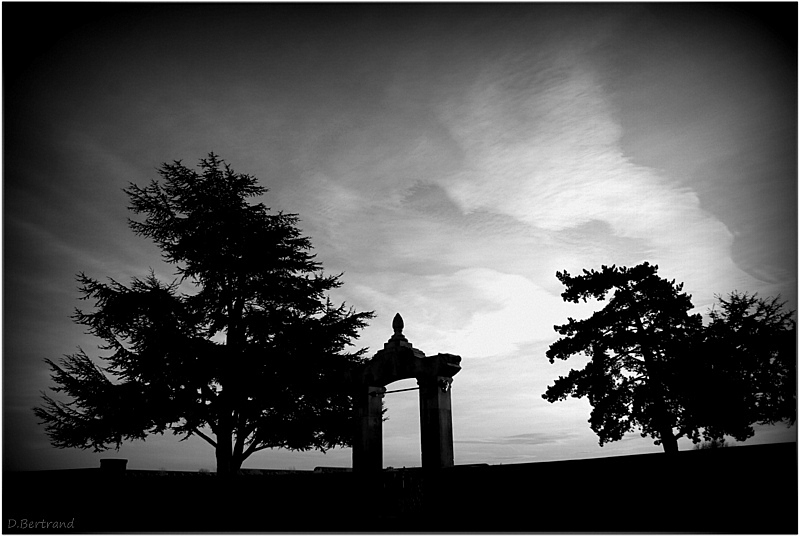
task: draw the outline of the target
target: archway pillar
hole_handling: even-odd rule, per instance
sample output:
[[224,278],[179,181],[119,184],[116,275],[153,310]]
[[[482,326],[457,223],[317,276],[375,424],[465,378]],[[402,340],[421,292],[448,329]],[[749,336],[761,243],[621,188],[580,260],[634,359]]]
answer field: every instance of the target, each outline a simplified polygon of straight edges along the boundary
[[421,464],[424,469],[436,469],[454,466],[451,394],[450,388],[453,378],[438,376],[418,379],[419,391],[421,447]]
[[382,421],[383,398],[386,391],[386,387],[367,386],[360,388],[357,398],[357,410],[358,430],[354,440],[352,458],[354,468],[369,471],[381,470],[383,462]]

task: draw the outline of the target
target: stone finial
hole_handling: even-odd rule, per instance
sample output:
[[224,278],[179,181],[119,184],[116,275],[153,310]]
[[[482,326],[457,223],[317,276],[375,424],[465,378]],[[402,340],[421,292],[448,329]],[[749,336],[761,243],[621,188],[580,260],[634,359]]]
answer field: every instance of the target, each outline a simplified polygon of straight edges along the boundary
[[421,351],[414,349],[402,332],[404,325],[403,319],[398,312],[394,318],[392,323],[392,327],[394,331],[393,335],[390,338],[384,345],[384,350],[395,349],[402,347],[407,347],[412,349],[415,354],[425,355]]
[[396,335],[402,335],[402,331],[404,327],[404,323],[401,316],[398,312],[394,318],[392,323],[392,327]]

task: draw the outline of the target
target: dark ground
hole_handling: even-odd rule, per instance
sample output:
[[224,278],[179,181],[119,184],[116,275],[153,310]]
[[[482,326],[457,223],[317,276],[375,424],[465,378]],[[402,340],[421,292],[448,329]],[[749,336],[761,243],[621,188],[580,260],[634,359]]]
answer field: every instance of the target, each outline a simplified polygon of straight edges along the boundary
[[[674,458],[661,453],[611,458],[509,465],[457,467],[427,474],[418,469],[385,472],[367,477],[344,472],[324,473],[305,472],[240,476],[227,482],[208,474],[129,471],[118,475],[97,469],[3,473],[3,533],[256,532],[260,533],[361,532],[471,532],[712,533],[798,533],[798,457],[796,443],[679,452]],[[72,522],[71,528],[47,528],[42,522]]]

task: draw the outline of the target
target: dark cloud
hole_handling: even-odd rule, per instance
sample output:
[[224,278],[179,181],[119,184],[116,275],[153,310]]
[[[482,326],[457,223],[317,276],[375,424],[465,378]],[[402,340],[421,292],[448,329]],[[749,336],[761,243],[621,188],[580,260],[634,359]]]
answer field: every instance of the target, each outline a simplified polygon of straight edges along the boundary
[[575,433],[567,432],[565,433],[528,433],[484,440],[455,440],[454,443],[467,444],[516,445],[537,445],[558,443],[566,439],[573,438],[580,435]]

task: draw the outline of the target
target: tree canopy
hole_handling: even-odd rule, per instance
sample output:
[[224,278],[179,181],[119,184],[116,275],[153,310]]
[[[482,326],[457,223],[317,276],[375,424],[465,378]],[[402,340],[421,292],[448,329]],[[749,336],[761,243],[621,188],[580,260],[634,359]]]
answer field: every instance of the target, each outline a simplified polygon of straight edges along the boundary
[[236,172],[212,152],[194,171],[178,161],[159,167],[160,181],[155,179],[146,186],[129,185],[130,210],[145,219],[129,223],[135,234],[154,240],[166,262],[176,267],[176,280],[165,284],[152,273],[127,285],[111,280],[105,283],[80,273],[78,277],[83,299],[95,302],[93,312],[75,311],[74,320],[103,341],[102,367],[81,350],[56,362],[47,359],[56,385],[52,389],[71,398],[62,402],[43,393],[44,405],[35,409],[54,445],[102,450],[168,430],[185,438],[196,435],[215,447],[218,474],[235,473],[247,457],[264,448],[319,449],[350,445],[352,438],[351,395],[343,384],[346,372],[364,361],[364,350],[348,350],[372,314],[332,304],[328,292],[342,285],[341,275],[325,275],[313,254],[310,239],[301,235],[296,214],[273,213],[261,203],[250,202],[268,191],[254,177]]
[[605,302],[608,293],[614,293],[604,308],[583,320],[568,319],[566,324],[554,327],[563,337],[551,345],[546,355],[552,364],[556,358],[564,360],[575,354],[587,355],[591,359],[583,370],[571,370],[567,377],[560,377],[543,395],[550,403],[570,397],[588,397],[593,409],[590,416],[591,429],[598,435],[600,444],[621,439],[625,433],[639,427],[643,436],[650,436],[667,451],[677,451],[677,439],[687,432],[681,421],[683,413],[678,395],[672,388],[670,358],[688,345],[688,337],[701,327],[702,321],[699,315],[689,313],[692,308],[690,296],[682,292],[683,285],[658,277],[657,266],[644,263],[632,268],[603,266],[600,271],[590,270],[573,277],[567,271],[557,273],[557,278],[567,287],[561,297],[566,301],[577,303],[592,298]]
[[725,299],[718,297],[719,306],[709,312],[710,323],[705,327],[701,315],[694,313],[690,296],[682,291],[684,285],[658,277],[657,267],[646,262],[633,268],[606,266],[574,276],[565,271],[556,274],[566,288],[561,297],[566,301],[608,300],[608,304],[585,320],[568,319],[568,323],[553,327],[562,337],[552,344],[546,354],[551,364],[578,354],[590,358],[583,369],[572,369],[568,375],[559,377],[542,396],[551,403],[571,397],[587,397],[592,407],[589,422],[601,445],[621,439],[627,432],[638,429],[642,436],[650,436],[668,452],[677,452],[677,439],[686,436],[696,443],[702,440],[722,442],[726,434],[743,441],[754,434],[753,425],[786,421],[792,424],[796,418],[796,324],[793,311],[787,311],[778,299],[765,299],[734,291]]
[[[796,417],[796,322],[792,311],[787,310],[779,298],[760,298],[756,295],[734,291],[725,298],[718,296],[716,305],[709,313],[710,322],[695,345],[694,351],[689,357],[691,362],[683,367],[691,367],[686,390],[690,397],[689,403],[696,423],[703,429],[703,438],[707,441],[722,441],[726,434],[741,442],[754,435],[753,424],[795,423]],[[694,440],[699,442],[699,436],[695,434]]]

